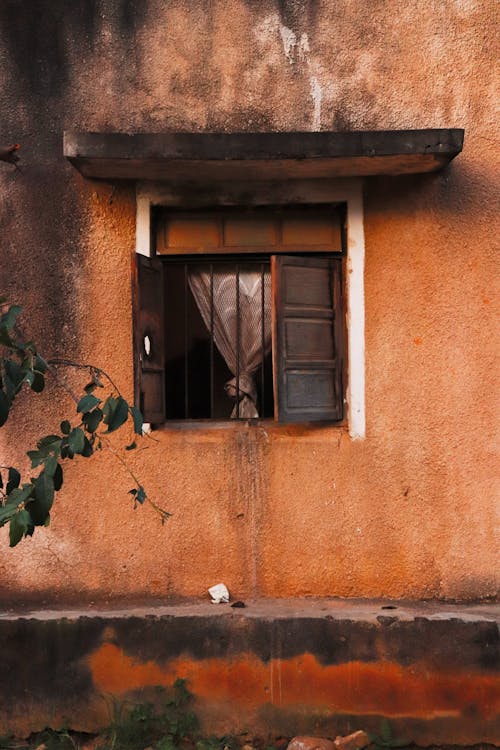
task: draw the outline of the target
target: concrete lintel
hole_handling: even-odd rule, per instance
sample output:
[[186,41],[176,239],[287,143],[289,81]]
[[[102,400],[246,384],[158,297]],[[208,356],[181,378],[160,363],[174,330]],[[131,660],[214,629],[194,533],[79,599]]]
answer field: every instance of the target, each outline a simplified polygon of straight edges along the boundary
[[189,181],[218,180],[301,179],[363,176],[385,174],[394,175],[437,171],[462,151],[464,131],[460,129],[423,129],[410,130],[327,132],[201,133],[147,133],[143,134],[72,132],[64,133],[64,155],[85,177],[109,179]]

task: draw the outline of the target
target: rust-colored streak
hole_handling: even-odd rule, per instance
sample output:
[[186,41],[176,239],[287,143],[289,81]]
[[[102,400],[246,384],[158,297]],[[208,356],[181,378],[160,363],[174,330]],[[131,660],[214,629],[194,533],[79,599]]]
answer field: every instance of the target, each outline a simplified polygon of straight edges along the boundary
[[114,644],[105,643],[91,655],[89,662],[95,687],[100,692],[120,694],[146,686],[169,685],[178,676],[186,678],[194,694],[209,702],[219,703],[229,701],[237,708],[251,709],[267,703],[280,707],[306,706],[323,707],[341,713],[431,718],[441,716],[457,716],[470,712],[488,719],[500,712],[500,695],[497,678],[479,674],[447,671],[432,672],[420,665],[406,667],[394,662],[381,661],[368,663],[357,661],[323,666],[310,653],[285,660],[275,659],[266,664],[252,654],[242,654],[232,659],[198,659],[178,658],[161,665],[153,661],[142,663],[132,658]]

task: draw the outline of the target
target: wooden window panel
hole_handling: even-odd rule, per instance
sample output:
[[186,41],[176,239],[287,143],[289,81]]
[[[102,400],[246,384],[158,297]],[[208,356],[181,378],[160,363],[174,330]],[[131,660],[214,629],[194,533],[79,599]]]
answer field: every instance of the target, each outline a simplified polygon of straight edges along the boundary
[[159,246],[156,251],[160,254],[177,254],[183,251],[198,252],[211,252],[220,246],[222,241],[220,223],[215,217],[207,218],[203,217],[192,218],[171,217],[162,223],[162,231],[159,238]]
[[265,248],[271,253],[342,253],[341,211],[331,208],[323,212],[295,211],[259,212],[243,214],[231,211],[186,215],[173,212],[161,212],[156,224],[156,251],[157,255],[216,254],[260,254]]
[[277,243],[277,222],[270,217],[269,218],[253,217],[249,218],[233,217],[228,217],[223,220],[224,230],[223,245],[232,249],[248,247],[258,248],[262,251],[262,247],[274,247]]
[[343,315],[340,259],[277,255],[272,257],[272,278],[273,360],[275,399],[275,416],[278,422],[324,421],[340,421],[343,417],[343,391],[342,387],[343,349]]
[[164,327],[164,293],[163,264],[160,259],[147,257],[137,254],[136,257],[135,322],[135,390],[136,402],[142,412],[144,421],[155,424],[164,422],[165,417],[165,350]]
[[281,231],[282,239],[282,243],[283,247],[298,246],[310,247],[325,246],[340,252],[341,247],[340,224],[338,214],[332,214],[320,216],[284,216],[282,220],[282,227]]

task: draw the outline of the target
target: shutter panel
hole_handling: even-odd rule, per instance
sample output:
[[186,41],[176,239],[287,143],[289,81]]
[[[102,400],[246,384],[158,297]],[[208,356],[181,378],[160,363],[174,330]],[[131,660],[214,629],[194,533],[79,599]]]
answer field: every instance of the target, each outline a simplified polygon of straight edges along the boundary
[[317,421],[328,420],[337,421],[343,419],[343,314],[341,272],[341,259],[297,256],[272,256],[273,307],[273,363],[275,398],[275,416],[279,422]]
[[135,389],[136,403],[142,411],[144,421],[155,424],[162,423],[165,419],[165,353],[164,330],[164,290],[163,263],[158,259],[137,254],[137,288],[135,338]]

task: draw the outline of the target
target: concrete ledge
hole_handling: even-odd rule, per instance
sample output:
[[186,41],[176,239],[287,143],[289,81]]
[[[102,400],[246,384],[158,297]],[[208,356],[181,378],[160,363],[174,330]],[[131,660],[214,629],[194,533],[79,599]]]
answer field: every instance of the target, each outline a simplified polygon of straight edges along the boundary
[[500,743],[500,697],[498,669],[500,655],[499,608],[492,605],[453,605],[311,600],[289,601],[249,602],[245,609],[233,609],[227,605],[200,604],[73,611],[6,612],[0,615],[0,673],[5,677],[0,683],[0,732],[25,733],[51,725],[93,731],[108,723],[110,700],[147,700],[155,685],[169,685],[178,677],[186,678],[197,702],[197,710],[207,734],[247,731],[263,734],[290,734],[310,732],[333,735],[363,728],[378,731],[382,717],[388,717],[396,733],[421,745],[448,744]]
[[462,150],[464,133],[462,129],[406,130],[327,132],[193,133],[112,133],[68,132],[64,133],[64,155],[85,177],[107,179],[188,181],[306,179],[361,176],[386,174],[395,175],[437,171],[447,164]]

